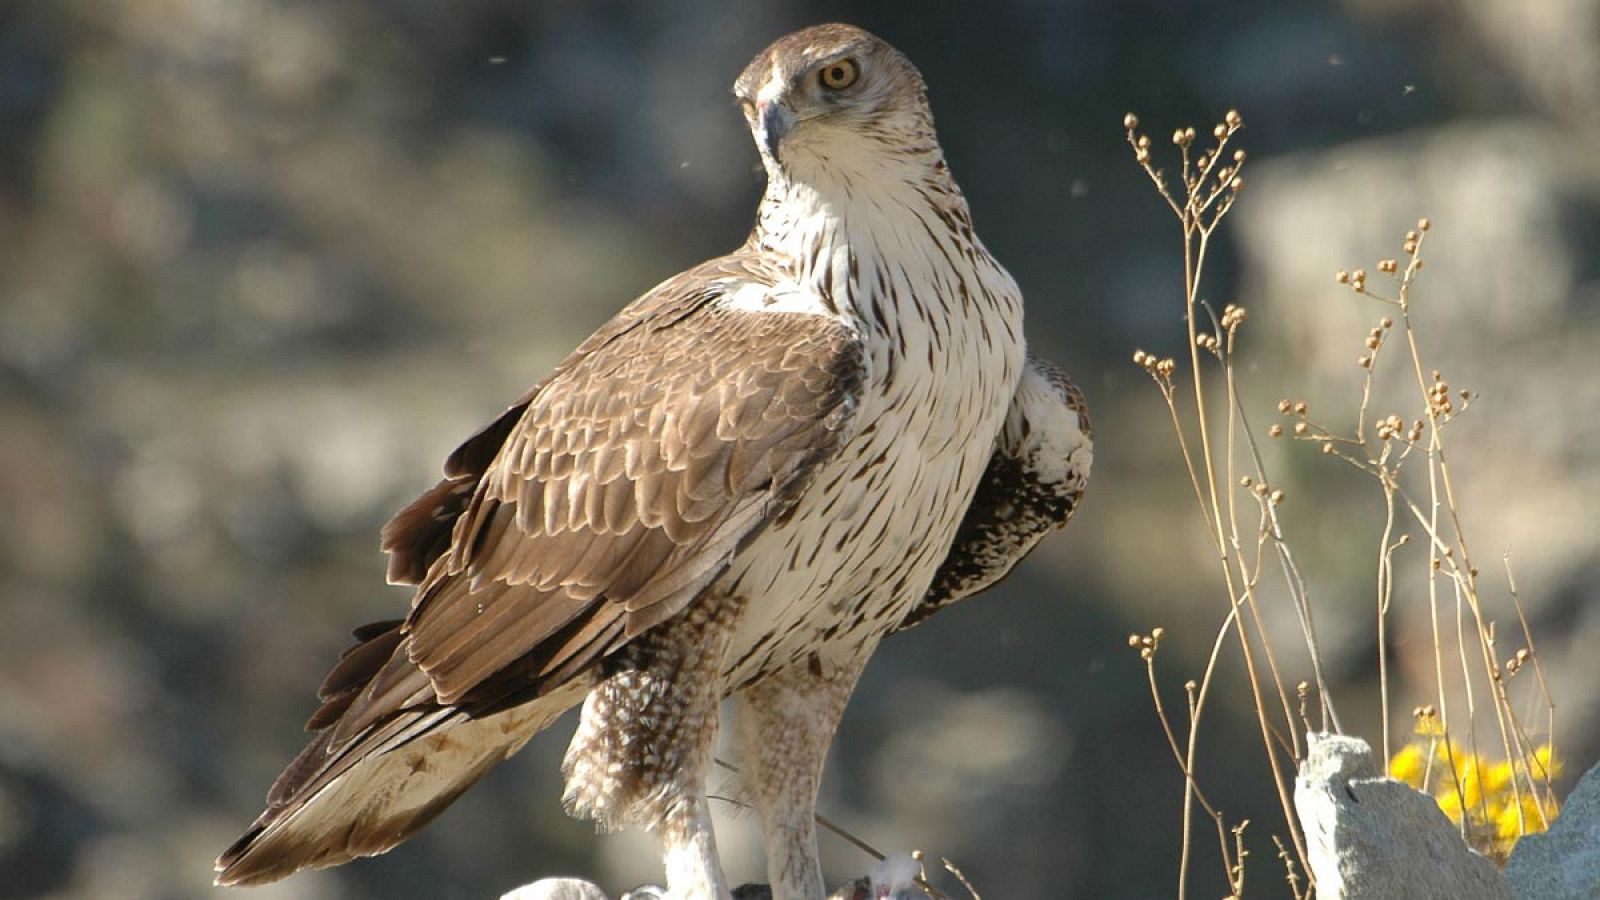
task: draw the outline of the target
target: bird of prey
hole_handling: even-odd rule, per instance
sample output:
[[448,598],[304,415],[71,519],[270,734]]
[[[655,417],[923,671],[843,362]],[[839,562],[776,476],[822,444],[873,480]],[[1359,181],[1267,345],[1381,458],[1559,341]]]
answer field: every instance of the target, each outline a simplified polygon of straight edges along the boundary
[[993,583],[1071,512],[1089,472],[1090,436],[1083,399],[1062,373],[1025,353],[1019,288],[975,235],[967,204],[941,153],[920,72],[895,48],[855,26],[823,25],[785,36],[756,56],[734,86],[769,179],[754,228],[742,247],[666,280],[621,311],[519,400],[447,458],[444,478],[384,527],[390,581],[416,586],[406,618],[365,626],[322,684],[310,743],[269,789],[266,811],[218,861],[219,884],[254,884],[388,850],[423,826],[486,772],[575,704],[583,711],[564,763],[566,809],[608,828],[639,826],[659,835],[671,898],[729,898],[709,818],[706,779],[722,700],[733,698],[744,785],[761,818],[774,898],[818,900],[825,895],[814,833],[814,805],[825,754],[858,676],[883,637]]

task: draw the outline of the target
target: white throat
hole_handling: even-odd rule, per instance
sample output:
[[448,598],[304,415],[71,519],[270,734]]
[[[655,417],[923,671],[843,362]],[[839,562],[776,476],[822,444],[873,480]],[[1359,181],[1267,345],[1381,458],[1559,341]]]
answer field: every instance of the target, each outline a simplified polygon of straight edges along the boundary
[[789,262],[797,291],[812,298],[816,311],[847,317],[870,329],[892,329],[896,321],[930,301],[927,285],[939,284],[962,296],[960,285],[987,282],[994,276],[1010,282],[973,235],[966,202],[935,149],[930,153],[863,152],[858,148],[839,148],[844,150],[815,165],[799,153],[782,167],[767,159],[769,180],[751,242]]

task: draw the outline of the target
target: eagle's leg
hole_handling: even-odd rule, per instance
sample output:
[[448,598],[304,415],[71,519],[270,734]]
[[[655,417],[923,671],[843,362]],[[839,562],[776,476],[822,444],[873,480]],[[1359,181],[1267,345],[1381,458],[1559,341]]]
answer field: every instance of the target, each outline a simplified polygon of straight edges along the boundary
[[605,676],[584,702],[580,723],[563,763],[566,809],[573,815],[593,819],[604,830],[635,826],[656,832],[662,841],[668,893],[671,900],[728,900],[731,895],[718,858],[706,791],[706,776],[716,736],[722,657],[742,604],[721,598],[703,598],[700,603],[638,638],[602,663]]
[[767,860],[767,871],[774,900],[823,900],[827,893],[820,866],[815,827],[816,798],[826,754],[845,706],[870,653],[870,648],[847,661],[826,663],[814,654],[782,671],[767,676],[737,694],[736,718],[745,792],[761,816]]

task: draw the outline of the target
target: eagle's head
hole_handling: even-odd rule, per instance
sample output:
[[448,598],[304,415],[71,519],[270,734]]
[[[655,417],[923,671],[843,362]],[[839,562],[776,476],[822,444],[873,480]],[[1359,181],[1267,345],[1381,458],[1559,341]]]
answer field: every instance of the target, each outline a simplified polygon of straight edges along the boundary
[[782,37],[756,56],[733,86],[770,177],[808,181],[821,171],[877,170],[890,165],[934,165],[940,157],[922,79],[914,65],[894,47],[868,32],[850,25],[830,24],[808,28]]

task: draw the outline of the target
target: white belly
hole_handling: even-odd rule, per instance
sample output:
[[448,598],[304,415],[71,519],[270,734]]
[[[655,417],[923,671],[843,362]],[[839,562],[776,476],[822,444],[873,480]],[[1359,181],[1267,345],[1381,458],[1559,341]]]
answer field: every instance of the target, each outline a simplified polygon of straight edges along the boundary
[[1024,351],[1017,322],[985,330],[959,319],[937,354],[914,343],[894,360],[895,374],[887,388],[888,350],[879,348],[855,418],[852,440],[818,473],[788,519],[767,529],[735,559],[717,589],[746,598],[745,610],[726,657],[724,685],[730,690],[817,652],[825,665],[869,653],[924,594],[945,556],[986,465],[1021,370]]

